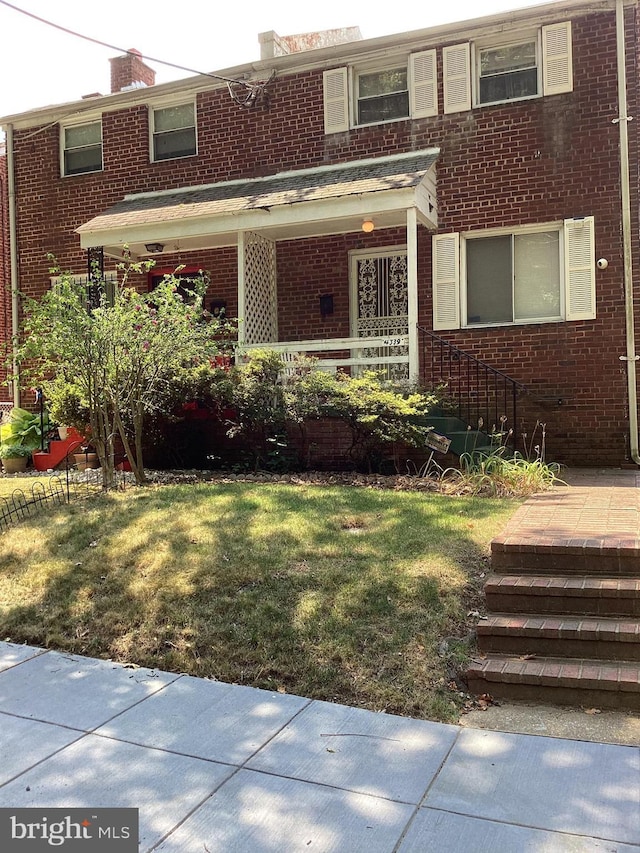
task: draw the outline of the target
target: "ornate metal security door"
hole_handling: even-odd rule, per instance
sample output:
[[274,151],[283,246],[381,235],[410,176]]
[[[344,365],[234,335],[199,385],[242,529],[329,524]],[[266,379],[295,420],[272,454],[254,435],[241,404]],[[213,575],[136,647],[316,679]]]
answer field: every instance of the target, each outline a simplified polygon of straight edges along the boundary
[[[387,378],[395,381],[408,380],[408,345],[394,345],[394,339],[408,336],[408,296],[407,255],[404,249],[386,249],[371,253],[353,253],[352,258],[351,274],[352,280],[351,299],[352,333],[353,337],[383,337],[389,341],[387,346],[366,347],[359,351],[359,355],[367,359],[366,367],[383,371]],[[397,362],[377,361],[395,356]]]

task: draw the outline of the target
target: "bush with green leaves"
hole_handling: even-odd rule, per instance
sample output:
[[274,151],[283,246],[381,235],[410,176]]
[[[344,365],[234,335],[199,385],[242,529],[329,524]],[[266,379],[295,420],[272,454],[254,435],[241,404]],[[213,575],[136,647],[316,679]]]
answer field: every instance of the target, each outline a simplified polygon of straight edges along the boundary
[[381,379],[378,373],[366,370],[361,375],[353,377],[338,372],[334,377],[333,394],[326,404],[326,411],[344,421],[350,430],[352,442],[348,453],[358,467],[371,471],[378,469],[384,454],[389,449],[393,450],[395,467],[398,469],[397,446],[424,447],[426,437],[431,428],[420,421],[437,402],[436,396],[416,390],[412,391],[396,387]]
[[[99,456],[105,489],[114,486],[115,438],[119,437],[138,483],[144,482],[143,451],[143,434],[146,417],[163,407],[165,388],[195,365],[213,360],[219,351],[221,321],[204,322],[202,306],[205,280],[194,282],[189,298],[185,300],[183,283],[169,275],[150,293],[142,294],[126,284],[129,271],[140,272],[149,265],[132,265],[123,270],[124,278],[110,302],[106,297],[107,288],[98,281],[87,285],[78,285],[71,275],[63,274],[46,294],[38,300],[26,299],[22,344],[17,354],[22,378],[42,387],[46,397],[51,399],[57,419],[71,420],[84,412],[88,415],[89,437]],[[103,294],[96,305],[95,292]]]
[[[370,370],[353,377],[341,372],[331,373],[321,369],[321,361],[303,357],[285,365],[277,353],[264,350],[247,352],[247,362],[236,369],[233,375],[233,404],[237,414],[237,422],[230,434],[241,434],[250,441],[256,464],[272,468],[287,462],[300,465],[300,459],[306,456],[306,423],[324,417],[339,418],[349,427],[351,443],[348,453],[355,467],[369,471],[377,470],[385,454],[400,445],[422,447],[430,428],[419,421],[437,401],[435,395],[395,387]],[[294,425],[300,432],[300,451],[296,461],[284,437]]]

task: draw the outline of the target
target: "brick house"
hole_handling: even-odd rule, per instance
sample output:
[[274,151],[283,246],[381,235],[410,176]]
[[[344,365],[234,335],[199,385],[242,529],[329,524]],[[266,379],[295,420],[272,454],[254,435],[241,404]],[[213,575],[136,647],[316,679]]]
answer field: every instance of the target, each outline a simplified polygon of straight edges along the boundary
[[[10,302],[9,296],[10,288],[9,255],[10,257],[9,240],[8,207],[7,164],[5,145],[0,141],[0,341],[8,341],[11,335]],[[2,401],[7,400],[6,386],[0,388],[0,411]],[[4,378],[1,372],[0,367],[0,378]]]
[[[112,93],[2,118],[16,189],[14,279],[24,293],[37,296],[50,286],[46,255],[53,252],[62,267],[86,276],[90,254],[112,278],[126,246],[134,258],[155,258],[155,275],[184,263],[186,271],[209,270],[208,304],[240,318],[240,344],[319,355],[329,368],[378,365],[391,376],[429,383],[447,382],[472,423],[480,413],[486,423],[504,413],[517,434],[545,421],[549,456],[567,463],[617,465],[638,460],[633,325],[634,270],[638,271],[638,153],[636,123],[626,119],[638,114],[637,3],[633,0],[564,0],[460,23],[368,40],[351,30],[284,38],[261,34],[261,60],[215,74],[154,86],[154,74],[135,51],[111,60]],[[12,317],[5,271],[5,317]]]

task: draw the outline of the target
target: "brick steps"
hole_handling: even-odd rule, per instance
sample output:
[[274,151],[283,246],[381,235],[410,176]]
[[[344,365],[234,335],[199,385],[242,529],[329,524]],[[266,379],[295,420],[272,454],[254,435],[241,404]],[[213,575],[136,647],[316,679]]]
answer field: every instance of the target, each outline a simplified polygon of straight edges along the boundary
[[620,661],[615,663],[591,659],[539,658],[524,659],[506,655],[491,655],[473,662],[467,672],[468,686],[472,693],[488,693],[494,697],[589,707],[617,709],[640,709],[640,669],[637,664]]
[[622,661],[640,661],[640,620],[600,617],[594,618],[564,614],[550,616],[543,614],[492,614],[477,626],[478,645],[486,652],[506,652],[520,655],[527,654],[587,658]]
[[640,578],[619,577],[615,578],[581,576],[516,574],[506,575],[491,574],[487,579],[484,590],[488,609],[492,612],[513,613],[568,613],[599,616],[625,616],[640,617]]
[[499,538],[492,542],[492,571],[486,580],[485,591],[488,614],[477,626],[479,658],[468,667],[467,678],[470,691],[499,697],[569,705],[640,710],[640,551],[637,540],[591,539],[536,540],[528,530],[525,536]]
[[586,540],[576,539],[565,545],[536,544],[531,542],[510,546],[509,542],[492,541],[492,552],[491,559],[493,571],[503,573],[533,573],[539,575],[571,575],[613,577],[640,577],[640,549],[635,548],[636,540],[630,540],[630,547],[615,547],[603,545],[601,539]]

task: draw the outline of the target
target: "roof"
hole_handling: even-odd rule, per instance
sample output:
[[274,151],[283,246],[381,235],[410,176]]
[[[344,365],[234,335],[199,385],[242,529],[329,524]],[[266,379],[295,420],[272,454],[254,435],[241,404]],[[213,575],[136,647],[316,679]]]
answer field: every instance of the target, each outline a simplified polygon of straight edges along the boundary
[[[390,51],[414,50],[463,40],[479,29],[486,35],[491,31],[503,33],[511,27],[521,27],[526,23],[539,25],[568,17],[615,9],[616,0],[550,0],[542,3],[467,20],[449,23],[412,31],[297,52],[283,56],[245,63],[216,72],[211,76],[199,75],[140,89],[43,107],[12,115],[0,116],[0,126],[13,125],[17,128],[33,127],[39,124],[87,114],[122,109],[127,106],[174,94],[192,93],[227,85],[214,77],[221,74],[225,78],[258,80],[268,78],[273,71],[281,75],[314,68],[333,67],[356,58],[385,58]],[[639,0],[623,0],[623,6],[636,6]]]
[[77,229],[78,233],[142,224],[159,223],[169,220],[238,213],[251,210],[267,210],[275,206],[330,199],[395,189],[416,187],[435,163],[438,155],[438,149],[406,156],[357,161],[323,169],[308,169],[243,181],[233,181],[154,194],[130,195]]

